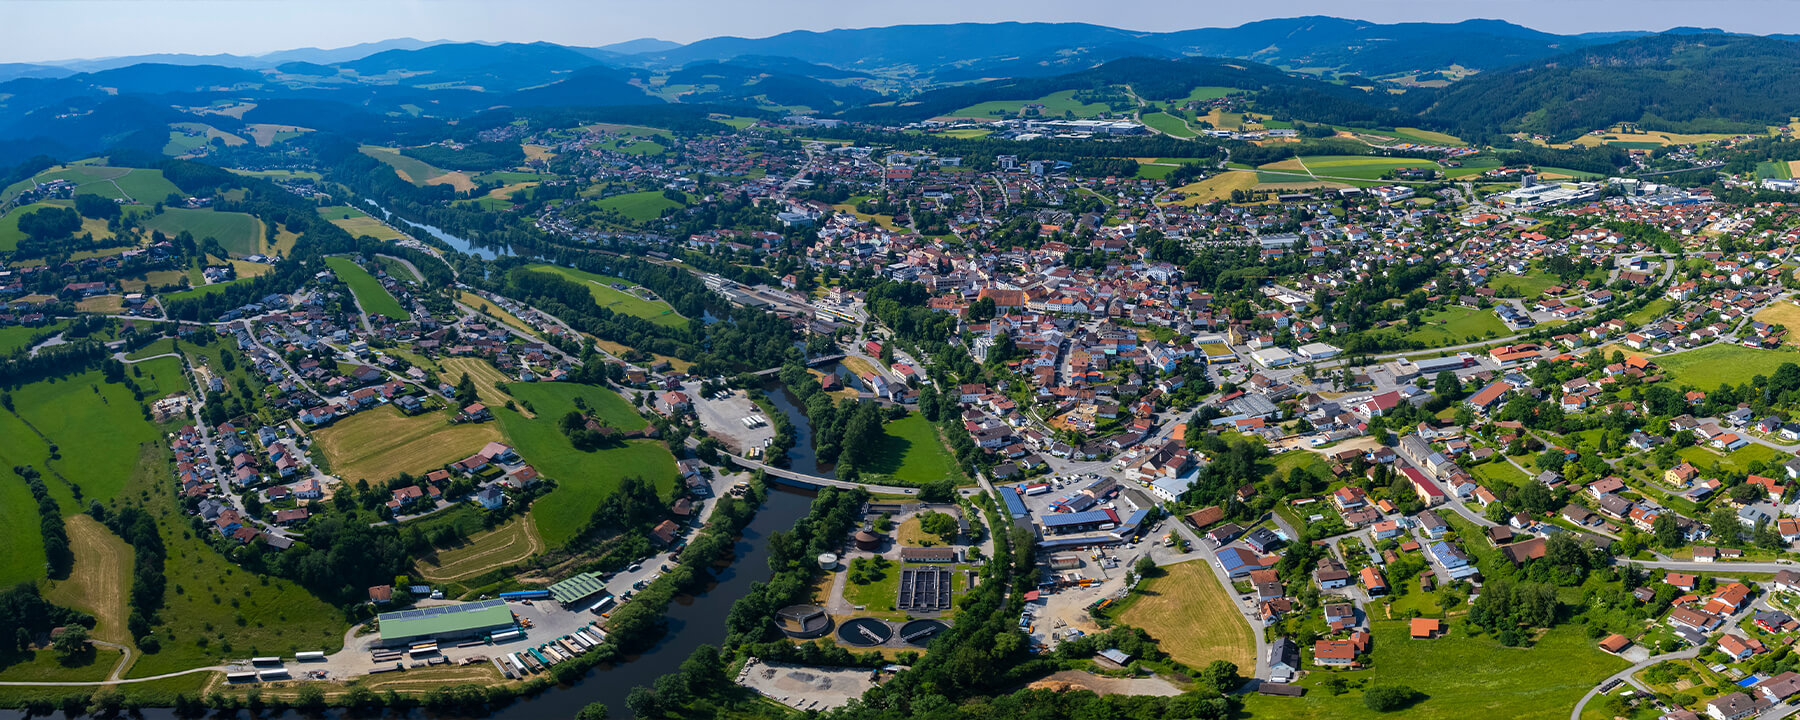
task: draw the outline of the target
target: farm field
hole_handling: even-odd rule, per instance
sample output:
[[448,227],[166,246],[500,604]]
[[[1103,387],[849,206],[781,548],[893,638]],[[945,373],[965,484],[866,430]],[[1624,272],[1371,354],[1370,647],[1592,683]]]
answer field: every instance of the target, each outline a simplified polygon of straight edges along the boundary
[[437,363],[442,370],[440,379],[453,385],[457,384],[463,374],[467,374],[475,386],[479,401],[491,408],[501,407],[515,396],[495,388],[495,383],[511,383],[512,379],[501,372],[487,361],[479,358],[444,358]]
[[572,268],[545,264],[525,265],[529,270],[559,274],[570,280],[587,285],[597,304],[615,312],[642,318],[658,324],[673,327],[684,327],[687,319],[678,314],[666,302],[646,300],[630,293],[610,287],[615,283],[630,286],[636,285],[624,279],[590,273]]
[[[20,242],[26,239],[26,235],[18,229],[18,221],[24,214],[51,207],[72,207],[72,201],[64,200],[52,200],[18,207],[13,209],[0,218],[0,252],[16,250]],[[113,237],[105,221],[86,218],[82,218],[82,229],[77,233],[92,233],[96,239],[109,239]],[[92,252],[95,255],[115,254],[122,252],[123,248]],[[71,256],[77,258],[91,251],[82,251]]]
[[1783,325],[1790,331],[1785,341],[1789,345],[1800,344],[1800,325],[1800,306],[1789,302],[1782,301],[1773,304],[1755,315],[1754,320],[1767,323]]
[[1184,199],[1169,204],[1183,206],[1192,206],[1230,199],[1232,190],[1250,190],[1258,184],[1258,173],[1238,170],[1225,172],[1195,183],[1185,185],[1175,190],[1185,195]]
[[28,347],[33,337],[41,333],[53,332],[58,329],[67,325],[67,320],[36,327],[17,325],[11,325],[0,328],[0,355],[5,355]]
[[497,305],[480,296],[468,291],[458,291],[458,301],[484,314],[497,319],[505,324],[529,335],[537,336],[537,331],[519,318]]
[[1406,142],[1429,145],[1462,145],[1463,141],[1454,135],[1411,127],[1396,127],[1391,130],[1337,126],[1333,127],[1339,131],[1367,135],[1383,136]]
[[1789,161],[1763,161],[1756,166],[1755,174],[1758,179],[1788,179],[1792,178]]
[[1509,648],[1487,637],[1468,638],[1453,623],[1449,636],[1431,640],[1412,640],[1404,620],[1377,620],[1372,623],[1374,668],[1347,674],[1347,678],[1364,679],[1369,685],[1403,684],[1423,693],[1427,698],[1399,713],[1378,713],[1365,707],[1359,689],[1336,697],[1320,685],[1335,672],[1313,672],[1298,683],[1309,691],[1298,699],[1246,694],[1244,708],[1247,717],[1292,720],[1352,720],[1393,716],[1427,720],[1459,720],[1492,717],[1532,720],[1565,719],[1575,703],[1601,680],[1628,665],[1626,661],[1598,650],[1575,625],[1551,628],[1532,648]]
[[1263,166],[1258,170],[1280,170],[1305,172],[1310,170],[1311,174],[1321,177],[1378,180],[1381,175],[1397,168],[1416,167],[1437,168],[1436,163],[1428,160],[1366,156],[1313,156],[1298,159],[1303,168],[1284,165],[1287,161]]
[[1688,134],[1656,131],[1646,132],[1624,132],[1614,128],[1601,135],[1585,135],[1572,141],[1572,145],[1582,145],[1595,146],[1606,144],[1623,146],[1629,149],[1647,149],[1669,145],[1695,144],[1730,139],[1739,135],[1724,133],[1712,133]]
[[1197,133],[1190,129],[1183,119],[1163,112],[1155,112],[1141,115],[1140,119],[1146,126],[1170,136],[1181,138],[1189,138],[1196,137]]
[[666,197],[661,191],[644,191],[611,196],[594,202],[595,206],[603,210],[611,210],[633,221],[644,222],[657,219],[664,210],[684,207],[684,203],[679,203]]
[[348,482],[365,479],[373,483],[384,481],[405,472],[420,474],[463,459],[480,450],[486,443],[500,439],[500,431],[495,422],[450,424],[444,412],[427,412],[408,417],[389,404],[358,413],[312,432],[316,446],[330,463],[331,471]]
[[396,320],[407,320],[410,316],[374,276],[346,257],[327,257],[326,263],[352,291],[364,312],[375,315],[381,315]]
[[1471,341],[1471,337],[1479,339],[1492,332],[1495,336],[1507,334],[1507,328],[1492,310],[1455,306],[1439,311],[1435,311],[1422,316],[1425,325],[1406,334],[1405,338],[1435,346],[1457,345]]
[[75,561],[68,579],[50,582],[44,593],[47,600],[62,606],[74,608],[95,616],[98,621],[91,636],[103,641],[136,646],[127,627],[128,608],[127,602],[134,563],[134,551],[127,543],[85,512],[67,516],[66,529]]
[[1184,104],[1188,102],[1199,102],[1208,101],[1225,97],[1234,93],[1243,92],[1239,88],[1216,86],[1199,86],[1190,90],[1188,94],[1175,102]]
[[460,580],[477,576],[497,568],[523,561],[543,550],[543,542],[538,539],[533,519],[529,514],[508,522],[493,530],[476,536],[463,546],[447,550],[439,550],[417,562],[417,573],[423,578],[439,582]]
[[394,168],[397,175],[408,182],[421,187],[431,184],[432,180],[450,173],[418,159],[404,155],[397,148],[363,145],[359,149],[362,153],[378,160]]
[[983,102],[949,113],[950,117],[990,118],[1017,116],[1027,104],[1042,104],[1041,116],[1045,118],[1060,118],[1070,111],[1077,117],[1093,117],[1111,110],[1109,105],[1101,103],[1083,103],[1074,99],[1075,90],[1064,90],[1032,100],[999,100]]
[[405,237],[405,235],[377,219],[358,209],[346,206],[335,206],[319,209],[320,215],[354,237],[368,236],[381,240],[393,240]]
[[345,631],[342,613],[288,580],[275,577],[260,579],[232,564],[194,533],[178,507],[168,473],[169,450],[156,443],[131,448],[136,461],[127,484],[128,495],[149,497],[146,507],[156,517],[160,534],[167,548],[164,574],[168,582],[161,615],[166,624],[158,630],[161,652],[140,656],[126,673],[126,677],[146,677],[210,664],[225,656],[238,657],[310,650],[333,652],[341,648]]
[[[529,403],[535,407],[550,407],[574,409],[574,398],[581,398],[589,412],[613,427],[627,432],[646,428],[648,423],[627,400],[616,392],[600,386],[559,382],[544,382],[540,383],[513,383],[508,385],[507,391],[520,402]],[[569,410],[565,409],[554,418],[559,418]]]
[[[0,556],[0,586],[9,587],[17,583],[36,580],[44,577],[46,557],[39,528],[40,520],[35,500],[25,480],[9,472],[5,478],[0,478],[0,541],[8,550]],[[29,433],[10,413],[0,414],[0,433]],[[10,468],[15,462],[7,448],[0,446],[0,460]],[[48,478],[46,482],[54,482],[54,478]]]
[[[556,424],[558,419],[575,408],[571,399],[575,395],[559,384],[515,384],[511,388],[530,398],[539,418],[534,420],[502,407],[494,411],[507,437],[520,455],[548,478],[558,483],[555,490],[532,504],[530,513],[546,546],[555,549],[575,538],[604,498],[617,488],[624,477],[634,475],[649,480],[663,497],[673,493],[678,476],[673,455],[656,440],[631,440],[622,445],[589,452],[576,449]],[[617,416],[593,401],[597,398],[584,388],[580,393],[609,421]],[[599,393],[610,393],[602,388],[592,388]]]
[[882,444],[866,469],[868,473],[885,476],[900,484],[921,485],[949,478],[956,480],[960,484],[964,479],[958,470],[954,458],[939,439],[935,428],[924,416],[915,413],[904,418],[886,423],[883,427],[884,437]]
[[1654,362],[1676,383],[1706,390],[1714,389],[1723,383],[1739,384],[1748,382],[1756,375],[1770,375],[1784,363],[1800,363],[1800,353],[1785,349],[1767,350],[1727,344],[1714,344],[1700,349],[1653,358]]
[[246,124],[246,128],[257,145],[266,147],[313,131],[310,129],[297,126],[270,124]]
[[[17,464],[31,464],[46,470],[43,482],[67,514],[85,507],[87,500],[108,502],[118,495],[137,462],[137,444],[161,438],[159,431],[142,417],[142,407],[123,384],[105,384],[98,369],[54,382],[31,383],[13,391],[15,413],[0,413],[0,461],[7,467]],[[144,375],[132,379],[144,390],[146,403],[187,387],[176,358],[164,358],[135,365]],[[55,477],[56,473],[82,489],[83,500],[77,503],[71,491]],[[48,443],[57,444],[58,457],[52,459]]]
[[166,236],[173,237],[184,231],[190,232],[197,242],[207,237],[216,238],[225,250],[237,256],[256,254],[262,250],[263,230],[262,222],[250,214],[218,211],[207,209],[166,208],[162,214],[146,217],[143,222],[148,229],[162,232]]
[[1253,644],[1250,628],[1244,623],[1231,595],[1219,582],[1204,559],[1163,566],[1164,576],[1144,580],[1140,593],[1128,600],[1129,605],[1115,617],[1119,622],[1143,629],[1159,641],[1160,647],[1174,659],[1191,667],[1204,667],[1213,660],[1228,660],[1243,668],[1254,667]]
[[304,179],[315,181],[322,180],[322,175],[316,171],[302,170],[252,170],[230,169],[236,174],[267,179],[273,181]]

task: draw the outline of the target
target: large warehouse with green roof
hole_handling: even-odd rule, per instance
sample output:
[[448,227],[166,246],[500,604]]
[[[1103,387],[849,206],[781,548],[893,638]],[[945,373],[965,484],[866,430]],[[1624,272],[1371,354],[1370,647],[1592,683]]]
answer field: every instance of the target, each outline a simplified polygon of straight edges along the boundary
[[493,599],[484,601],[413,609],[380,614],[378,620],[381,644],[385,646],[406,645],[429,640],[453,640],[484,636],[492,633],[513,629],[515,625],[513,613],[503,600]]

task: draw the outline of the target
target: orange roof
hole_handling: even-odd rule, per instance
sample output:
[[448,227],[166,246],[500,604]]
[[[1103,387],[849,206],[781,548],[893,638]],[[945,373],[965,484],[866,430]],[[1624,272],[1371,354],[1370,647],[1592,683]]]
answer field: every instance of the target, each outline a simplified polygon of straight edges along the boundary
[[1430,638],[1442,629],[1439,619],[1429,618],[1415,618],[1410,621],[1411,638]]

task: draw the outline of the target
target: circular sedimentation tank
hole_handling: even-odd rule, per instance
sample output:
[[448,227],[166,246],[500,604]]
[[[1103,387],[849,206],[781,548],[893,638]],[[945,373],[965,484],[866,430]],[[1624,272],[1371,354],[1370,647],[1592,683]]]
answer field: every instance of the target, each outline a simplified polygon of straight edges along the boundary
[[949,625],[937,620],[921,619],[911,621],[902,626],[900,630],[900,636],[904,642],[917,646],[924,646],[935,636],[948,629]]
[[839,627],[837,633],[840,640],[851,645],[866,647],[884,644],[892,638],[894,629],[886,623],[872,618],[860,617],[846,621]]

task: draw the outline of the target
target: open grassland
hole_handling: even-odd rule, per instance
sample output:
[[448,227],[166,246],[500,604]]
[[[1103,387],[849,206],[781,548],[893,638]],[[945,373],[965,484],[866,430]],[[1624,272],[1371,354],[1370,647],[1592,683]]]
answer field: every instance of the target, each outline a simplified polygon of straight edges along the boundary
[[1748,473],[1750,465],[1755,462],[1761,462],[1773,465],[1789,459],[1784,453],[1767,446],[1754,443],[1728,453],[1723,453],[1706,446],[1698,445],[1682,448],[1677,455],[1698,468],[1709,470],[1716,464],[1723,472]]
[[1496,274],[1490,281],[1490,286],[1496,290],[1509,290],[1516,293],[1525,300],[1530,300],[1540,296],[1549,288],[1563,283],[1561,278],[1540,269],[1531,269],[1523,276],[1503,273]]
[[36,327],[17,325],[11,325],[0,327],[0,355],[6,355],[27,348],[33,337],[43,333],[53,333],[58,329],[67,325],[67,321],[58,321],[54,323]]
[[476,183],[466,172],[456,171],[446,173],[433,177],[424,183],[428,185],[449,185],[460,192],[467,192],[476,189]]
[[646,222],[657,219],[666,210],[684,207],[684,204],[670,199],[660,191],[645,191],[616,195],[595,201],[594,205],[603,210],[611,210],[629,219],[639,222]]
[[335,206],[318,210],[322,216],[354,237],[368,236],[380,240],[396,240],[407,236],[390,226],[360,210],[345,206]]
[[207,209],[166,208],[162,214],[144,218],[145,227],[173,237],[184,231],[189,232],[197,242],[209,237],[215,238],[226,251],[238,256],[256,254],[262,251],[263,225],[256,217],[245,213],[223,212]]
[[1147,126],[1164,134],[1179,138],[1192,138],[1197,136],[1196,132],[1188,127],[1187,123],[1181,118],[1161,112],[1142,114],[1140,120]]
[[1397,127],[1391,130],[1386,130],[1340,126],[1333,126],[1337,130],[1357,135],[1386,137],[1401,142],[1429,145],[1462,145],[1463,141],[1454,135],[1411,127]]
[[316,182],[322,180],[322,175],[316,171],[304,170],[250,170],[232,169],[231,172],[241,175],[266,179],[273,181],[308,179]]
[[545,407],[560,409],[557,420],[570,409],[575,409],[574,400],[579,397],[586,406],[586,411],[613,427],[626,432],[643,429],[649,424],[624,397],[609,389],[600,386],[558,382],[514,383],[506,388],[518,400],[539,408],[541,416]]
[[1033,104],[1043,105],[1040,116],[1047,119],[1061,119],[1067,112],[1079,117],[1093,117],[1111,110],[1109,105],[1101,103],[1083,103],[1074,99],[1075,90],[1064,90],[1032,100],[1001,100],[989,101],[963,108],[948,115],[952,117],[987,118],[1018,116],[1026,105]]
[[485,298],[468,291],[458,291],[458,301],[481,313],[498,320],[511,327],[527,334],[537,336],[537,331],[528,324],[503,308]]
[[904,485],[917,485],[951,479],[961,483],[964,479],[958,470],[954,458],[939,439],[935,428],[923,415],[913,414],[883,425],[884,436],[881,444],[866,469],[870,474],[889,477],[893,482]]
[[552,151],[550,147],[544,145],[528,144],[522,144],[521,147],[528,161],[547,161],[556,157],[556,153]]
[[1190,90],[1186,96],[1175,102],[1182,104],[1190,102],[1202,102],[1222,98],[1242,91],[1238,88],[1218,86],[1199,86]]
[[658,324],[673,327],[684,327],[688,320],[677,313],[668,303],[660,300],[647,300],[629,292],[613,288],[614,284],[635,288],[634,283],[624,279],[590,273],[572,268],[544,264],[526,265],[529,270],[559,274],[568,279],[587,286],[597,304],[615,312],[642,318]]
[[524,459],[558,485],[549,495],[532,504],[530,513],[546,547],[557,548],[573,539],[586,524],[601,501],[617,488],[623,477],[638,476],[650,481],[662,496],[673,492],[678,477],[673,456],[656,440],[635,440],[587,453],[574,447],[556,424],[559,419],[574,408],[573,397],[583,397],[591,409],[618,428],[628,430],[643,427],[643,420],[633,414],[621,399],[606,400],[601,394],[612,393],[604,388],[545,383],[540,385],[520,384],[513,387],[537,408],[537,420],[503,408],[495,411],[508,439]]
[[[119,691],[142,708],[170,708],[179,696],[198,698],[205,694],[207,686],[216,678],[222,678],[223,674],[216,672],[198,672],[162,679],[116,686]],[[0,694],[0,701],[15,706],[19,704],[38,701],[46,702],[55,707],[72,698],[82,699],[81,705],[94,694],[95,688],[59,686],[20,686],[5,688]],[[108,657],[105,664],[110,667],[113,659]]]
[[1472,337],[1478,339],[1491,333],[1497,336],[1507,334],[1507,328],[1491,310],[1455,306],[1439,311],[1434,311],[1422,316],[1424,325],[1407,333],[1406,338],[1434,347],[1462,344]]
[[521,562],[542,551],[544,543],[536,536],[534,519],[528,515],[515,519],[491,531],[472,537],[467,544],[453,549],[437,551],[417,562],[416,571],[421,577],[438,582],[454,581],[474,577],[495,569]]
[[446,171],[421,160],[402,154],[400,150],[395,148],[368,145],[364,145],[359,148],[362,153],[393,167],[397,175],[408,182],[421,187],[431,184],[432,180],[450,174]]
[[1159,641],[1160,647],[1175,660],[1192,667],[1204,667],[1213,660],[1225,660],[1246,668],[1255,666],[1254,646],[1249,627],[1244,623],[1231,595],[1219,582],[1204,559],[1163,566],[1164,575],[1144,581],[1126,609],[1117,616],[1118,622],[1144,629]]
[[1258,173],[1245,171],[1228,171],[1195,183],[1185,185],[1174,190],[1183,194],[1185,198],[1168,204],[1192,206],[1230,199],[1233,190],[1249,190],[1255,187],[1258,181]]
[[1716,344],[1695,350],[1651,358],[1673,382],[1709,391],[1724,383],[1736,385],[1749,382],[1756,375],[1771,375],[1784,363],[1800,363],[1800,354],[1788,349],[1767,350],[1728,344]]
[[123,311],[124,299],[122,295],[101,295],[82,299],[75,303],[76,312],[104,314],[117,314]]
[[[1675,305],[1673,301],[1667,298],[1658,298],[1647,303],[1642,307],[1627,315],[1624,320],[1627,324],[1635,326],[1647,323],[1657,318],[1673,309]],[[1762,319],[1760,313],[1757,319]]]
[[118,644],[135,645],[126,624],[129,611],[127,604],[134,562],[133,549],[99,522],[84,512],[67,516],[66,529],[75,561],[68,579],[50,582],[43,595],[53,603],[87,612],[97,619],[92,636],[96,639]]
[[126,677],[145,677],[217,663],[221,658],[281,654],[312,650],[334,652],[342,647],[345,630],[342,613],[286,579],[254,576],[229,562],[194,532],[179,508],[169,473],[169,451],[158,442],[131,448],[140,455],[127,486],[127,497],[149,497],[145,507],[157,518],[159,532],[167,549],[164,571],[167,583],[161,616],[165,624],[156,631],[162,647],[160,652],[141,656],[126,673]]
[[[8,654],[0,657],[0,681],[11,682],[92,682],[105,680],[119,660],[119,652],[113,649],[94,646],[90,651],[71,658],[66,662],[60,659],[54,651],[47,649]],[[13,700],[17,697],[13,691],[25,688],[6,687],[0,689],[0,700]]]
[[[440,380],[455,385],[463,374],[467,374],[476,387],[478,400],[491,408],[501,407],[514,396],[507,391],[503,391],[495,387],[496,383],[510,383],[513,379],[504,374],[487,361],[479,358],[446,358],[440,360],[438,364],[443,371],[440,375]],[[520,410],[529,414],[528,410]]]
[[325,262],[351,290],[364,312],[371,314],[380,315],[396,320],[407,320],[410,316],[372,274],[345,257],[328,257]]
[[[1372,623],[1374,665],[1370,670],[1349,673],[1313,672],[1298,683],[1309,690],[1301,699],[1246,694],[1244,708],[1248,717],[1305,720],[1349,720],[1395,716],[1426,720],[1465,720],[1469,718],[1499,718],[1539,720],[1565,719],[1578,699],[1608,675],[1628,666],[1626,661],[1598,650],[1575,625],[1564,625],[1550,630],[1531,648],[1506,647],[1487,637],[1469,638],[1453,626],[1447,638],[1411,640],[1406,620],[1377,620]],[[1368,685],[1404,684],[1424,694],[1426,698],[1402,712],[1386,714],[1367,709],[1359,689],[1335,696],[1320,685],[1332,676],[1366,680]]]
[[316,447],[324,453],[334,474],[351,482],[364,478],[373,483],[387,480],[404,472],[422,474],[468,457],[481,449],[486,443],[501,439],[495,422],[450,424],[444,412],[427,412],[408,417],[391,406],[383,406],[338,420],[330,426],[313,431]]
[[160,296],[164,301],[174,301],[223,292],[226,287],[249,282],[249,279],[239,279],[222,283],[216,283],[195,287],[188,290],[170,293],[165,293]]
[[[8,587],[21,582],[28,582],[44,577],[46,558],[40,530],[40,521],[35,500],[25,480],[9,472],[15,462],[0,446],[0,460],[10,468],[5,477],[0,478],[0,546],[6,547],[6,552],[0,554],[0,587]],[[8,433],[30,432],[9,414],[0,414],[0,432]],[[54,478],[47,478],[46,482],[54,482]]]
[[[45,471],[44,484],[66,513],[84,509],[88,500],[107,502],[116,497],[137,462],[137,444],[159,439],[158,429],[143,417],[141,406],[124,385],[103,383],[100,371],[93,370],[55,382],[34,382],[12,391],[15,413],[0,412],[0,462],[6,467],[29,463]],[[187,387],[176,358],[163,358],[134,365],[144,373],[132,379],[146,392],[145,403]],[[57,475],[80,487],[84,496],[79,503]],[[56,445],[56,455],[53,459],[50,444]]]

